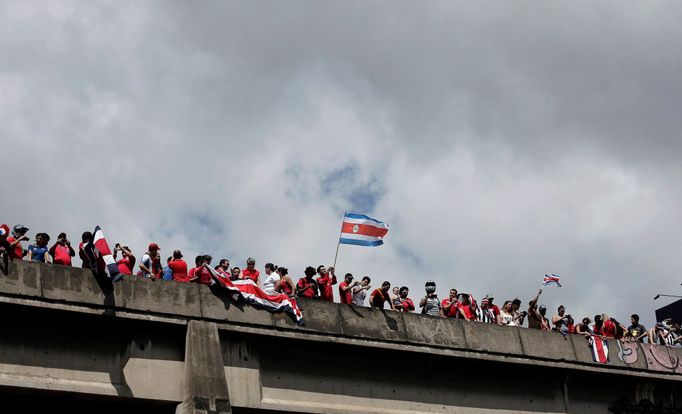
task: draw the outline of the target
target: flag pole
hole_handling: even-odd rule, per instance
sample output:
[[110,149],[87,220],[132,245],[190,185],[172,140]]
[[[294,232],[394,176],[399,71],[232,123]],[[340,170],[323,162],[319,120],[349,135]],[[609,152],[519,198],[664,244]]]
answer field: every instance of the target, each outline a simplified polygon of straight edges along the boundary
[[[343,231],[343,227],[344,221],[342,218],[342,223],[338,240],[337,241],[337,247],[335,256],[333,264],[333,268],[336,269],[336,263],[337,261],[340,244],[340,239]],[[344,211],[344,219],[346,213]]]

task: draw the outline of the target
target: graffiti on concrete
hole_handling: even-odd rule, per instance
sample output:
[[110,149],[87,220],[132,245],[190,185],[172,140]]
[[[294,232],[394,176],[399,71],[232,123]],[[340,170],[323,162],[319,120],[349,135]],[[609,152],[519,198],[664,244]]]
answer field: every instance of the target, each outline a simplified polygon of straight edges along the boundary
[[628,365],[632,365],[637,363],[641,352],[647,369],[664,372],[673,372],[682,373],[682,362],[676,350],[664,346],[641,343],[633,342],[624,342],[616,339],[618,350],[617,356],[620,361]]

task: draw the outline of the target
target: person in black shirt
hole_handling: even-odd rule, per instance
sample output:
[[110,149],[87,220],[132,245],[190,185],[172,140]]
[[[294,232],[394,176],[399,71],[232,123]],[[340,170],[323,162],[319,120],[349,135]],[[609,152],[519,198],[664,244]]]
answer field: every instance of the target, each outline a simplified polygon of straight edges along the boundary
[[651,342],[648,331],[644,326],[639,323],[639,317],[636,313],[631,316],[631,325],[628,327],[627,332],[624,338],[625,340],[635,342],[643,342],[644,338],[648,338],[649,342]]

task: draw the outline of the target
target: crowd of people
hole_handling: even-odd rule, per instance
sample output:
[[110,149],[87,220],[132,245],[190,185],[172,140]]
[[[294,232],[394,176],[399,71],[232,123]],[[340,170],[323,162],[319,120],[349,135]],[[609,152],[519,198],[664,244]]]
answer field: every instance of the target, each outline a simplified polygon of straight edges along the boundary
[[[578,324],[562,304],[550,320],[547,315],[547,308],[539,303],[542,289],[529,301],[527,309],[518,298],[504,301],[501,307],[496,306],[494,294],[488,294],[480,300],[480,304],[468,293],[463,293],[454,288],[450,289],[447,298],[439,299],[435,282],[426,281],[424,295],[418,302],[421,313],[432,317],[453,318],[474,322],[523,327],[548,331],[555,331],[564,335],[574,334],[588,336],[597,335],[609,338],[671,346],[682,346],[682,336],[679,324],[670,320],[659,322],[651,329],[645,329],[636,313],[630,316],[630,325],[626,326],[607,314],[596,314],[593,319],[584,316]],[[131,277],[143,277],[186,283],[212,284],[213,273],[228,280],[250,279],[268,294],[278,294],[334,302],[334,286],[338,282],[334,267],[327,268],[323,265],[305,267],[304,275],[295,282],[289,275],[289,269],[269,263],[265,264],[263,276],[256,268],[256,259],[247,258],[245,268],[231,267],[228,259],[221,259],[213,268],[211,255],[198,255],[191,268],[184,259],[181,250],[175,250],[162,265],[160,249],[156,243],[149,243],[147,251],[142,255],[135,273],[136,257],[129,247],[117,243],[112,251],[120,274]],[[29,242],[28,228],[18,224],[11,229],[4,223],[0,228],[0,254],[6,260],[23,260],[67,266],[71,266],[76,253],[65,233],[61,233],[50,247],[50,236],[45,233],[36,233],[35,242],[24,248],[22,242]],[[364,276],[358,280],[350,273],[346,273],[337,287],[340,303],[357,306],[368,305],[373,308],[388,309],[399,312],[415,312],[417,307],[411,297],[408,286],[392,287],[390,281],[383,281],[379,287],[373,289],[370,276]],[[84,248],[93,238],[92,232],[83,232],[77,249],[84,268],[92,268]]]

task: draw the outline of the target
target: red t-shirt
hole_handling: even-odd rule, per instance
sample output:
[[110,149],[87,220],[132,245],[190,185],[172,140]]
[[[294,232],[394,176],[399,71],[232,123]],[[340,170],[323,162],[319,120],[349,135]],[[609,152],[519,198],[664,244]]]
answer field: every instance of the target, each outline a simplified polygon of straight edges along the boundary
[[390,299],[388,295],[389,294],[384,294],[384,293],[380,288],[376,288],[373,292],[371,296],[372,298],[371,303],[370,301],[371,306],[376,307],[382,309],[384,308],[384,303],[389,301]]
[[196,282],[202,284],[210,285],[212,280],[211,273],[209,270],[202,266],[202,267],[196,269],[195,274],[196,278],[197,276]]
[[308,281],[305,277],[301,277],[297,283],[297,290],[300,296],[306,298],[313,298],[316,293],[316,287],[314,283]]
[[441,307],[443,310],[445,316],[448,317],[457,317],[459,303],[455,302],[453,305],[448,308],[447,309],[447,305],[450,301],[449,297],[448,299],[443,299],[441,302]]
[[490,309],[492,310],[494,316],[496,317],[500,314],[500,310],[498,306],[496,305],[490,305],[489,308]]
[[172,272],[172,277],[174,281],[179,282],[188,282],[189,280],[188,267],[186,262],[182,259],[174,259],[169,262],[168,265]]
[[409,298],[403,298],[405,299],[401,299],[401,301],[403,305],[401,309],[401,311],[407,313],[411,312],[415,310],[415,306],[413,301]]
[[611,338],[615,338],[617,329],[615,324],[610,320],[606,320],[603,322],[602,331],[602,335],[605,337]]
[[194,279],[197,268],[195,267],[191,269],[190,269],[188,273],[188,280]]
[[289,284],[289,283],[284,282],[284,280],[282,280],[282,282],[280,284],[280,289],[282,293],[287,295],[289,296],[293,294],[293,292]]
[[251,271],[247,268],[242,270],[242,279],[246,279],[247,278],[251,279],[257,284],[258,284],[259,278],[259,271],[255,269]]
[[323,300],[333,302],[333,290],[332,285],[338,283],[335,276],[330,277],[328,273],[324,276],[321,276],[316,279],[320,290],[320,299]]
[[68,266],[72,265],[71,261],[70,250],[68,246],[59,244],[54,245],[53,263]]
[[475,314],[471,309],[469,305],[462,305],[458,307],[462,310],[463,314],[464,313],[466,321],[467,320],[475,320],[476,318]]
[[119,267],[119,272],[125,275],[132,275],[132,271],[134,267],[134,261],[131,260],[130,257],[125,257],[117,261],[118,269]]
[[341,288],[345,288],[349,286],[345,281],[339,284],[339,292],[340,300],[342,304],[351,304],[352,302],[352,289],[348,289],[345,291]]
[[[10,250],[9,255],[10,259],[14,260],[15,259],[20,259],[20,261],[23,257],[23,248],[20,242],[19,242]],[[8,237],[7,236],[7,240],[10,244],[16,241],[16,240],[17,239],[12,236]]]

